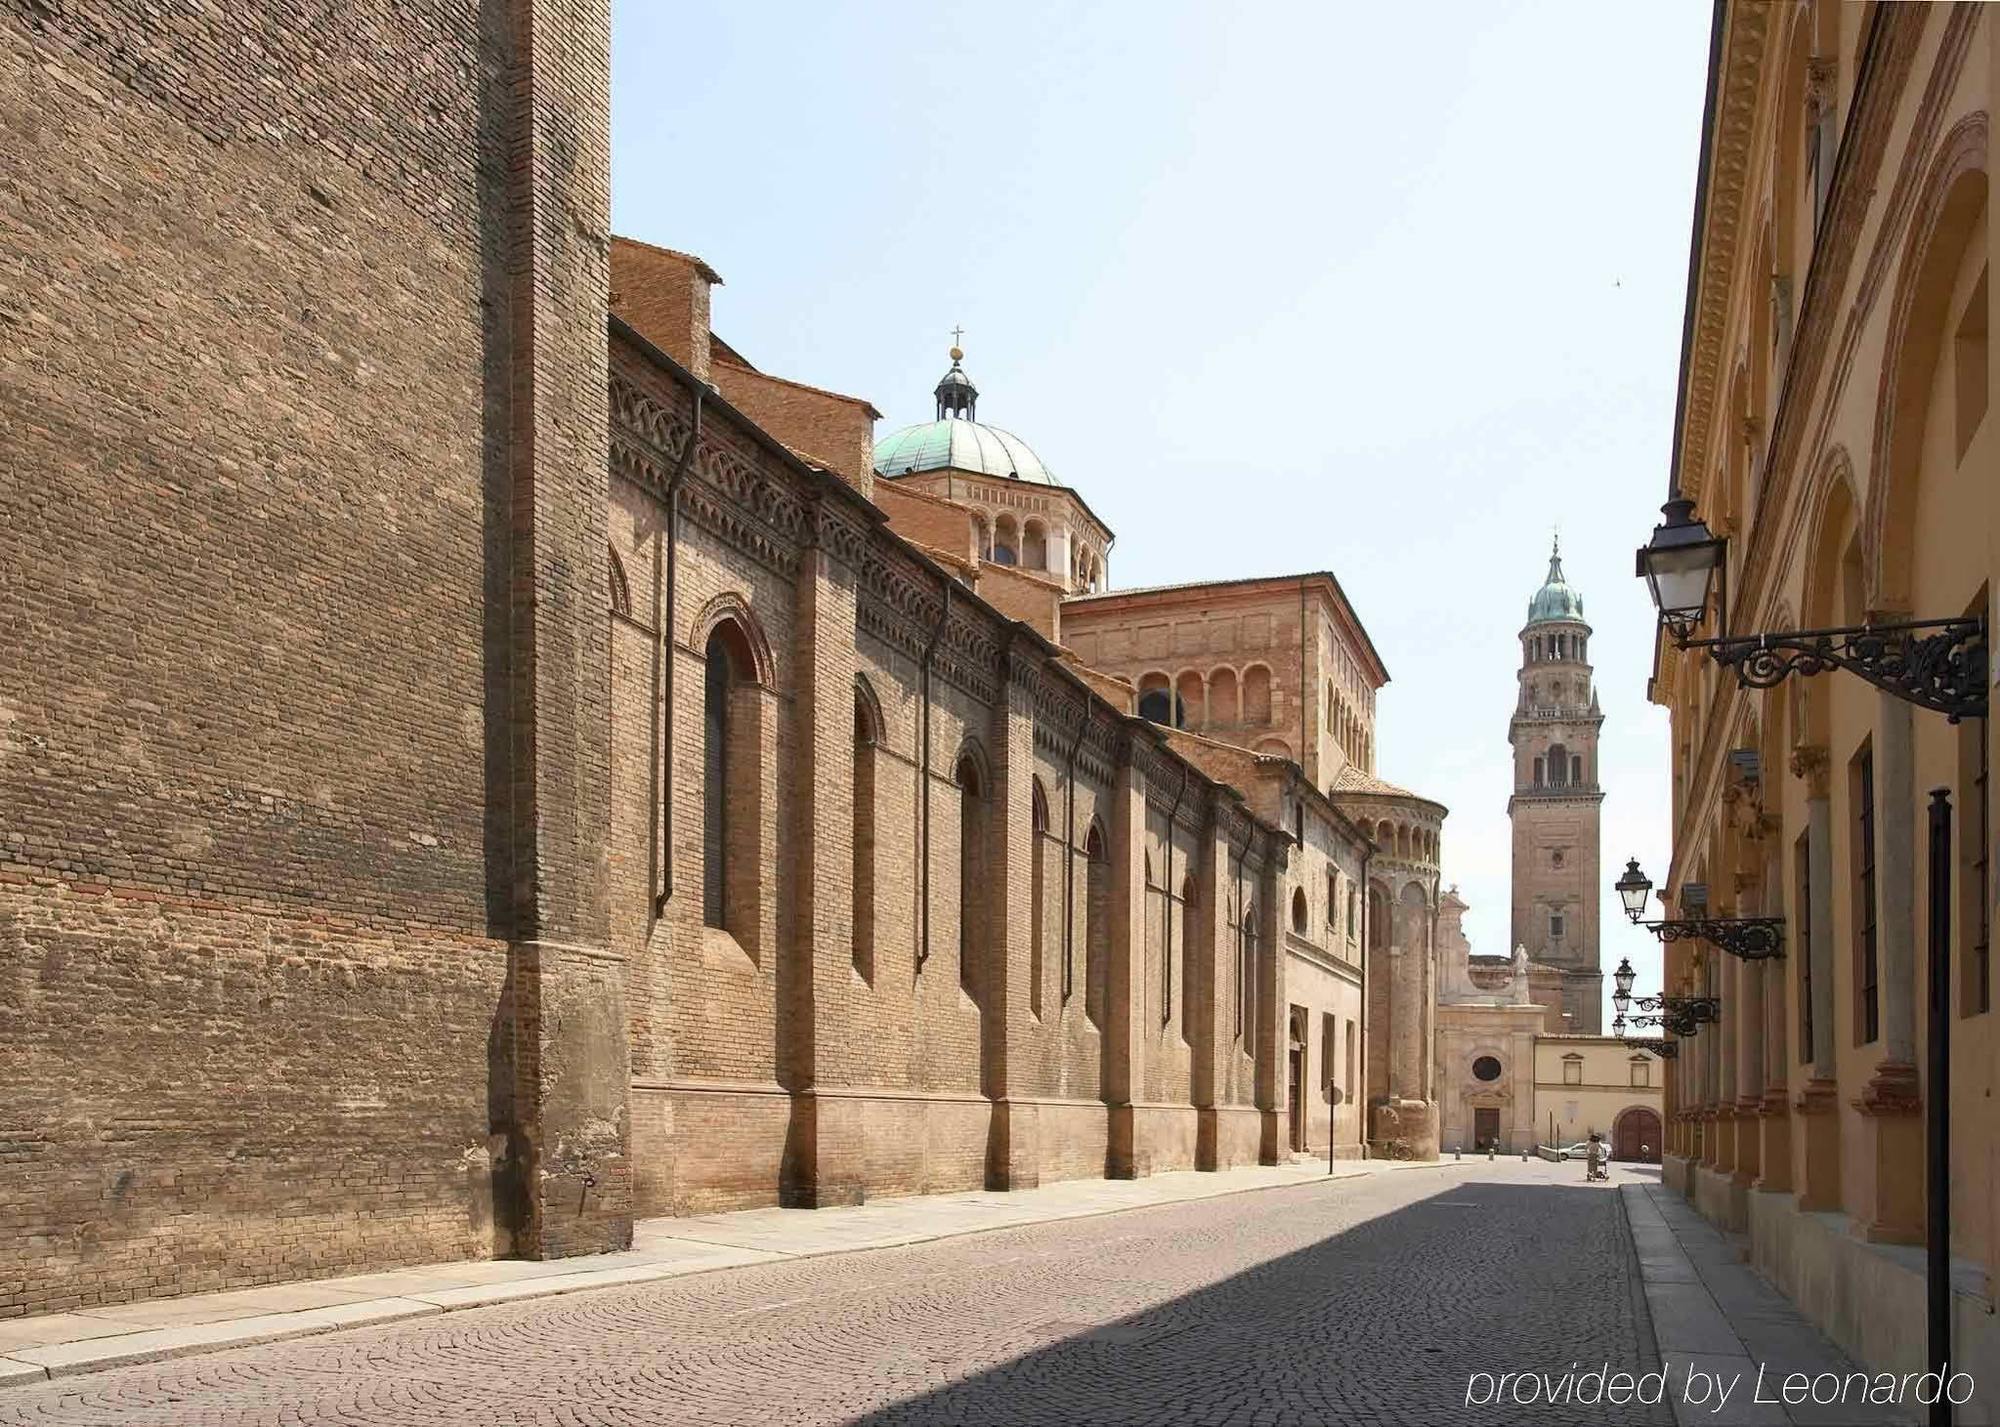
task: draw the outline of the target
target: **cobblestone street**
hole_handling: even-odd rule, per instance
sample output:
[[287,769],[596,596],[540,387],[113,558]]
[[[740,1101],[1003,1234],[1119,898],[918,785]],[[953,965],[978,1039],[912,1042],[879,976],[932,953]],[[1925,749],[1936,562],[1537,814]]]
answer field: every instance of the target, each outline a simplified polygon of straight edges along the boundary
[[[1423,1424],[1515,1420],[1520,1410],[1464,1405],[1468,1373],[1603,1363],[1632,1368],[1657,1365],[1631,1245],[1615,1189],[1583,1185],[1579,1165],[1465,1164],[1261,1192],[892,1249],[736,1269],[668,1282],[571,1295],[106,1372],[0,1393],[0,1423],[248,1427],[252,1424],[559,1424],[569,1427],[657,1424],[958,1423]],[[1534,1409],[1535,1423],[1669,1422],[1665,1407]]]

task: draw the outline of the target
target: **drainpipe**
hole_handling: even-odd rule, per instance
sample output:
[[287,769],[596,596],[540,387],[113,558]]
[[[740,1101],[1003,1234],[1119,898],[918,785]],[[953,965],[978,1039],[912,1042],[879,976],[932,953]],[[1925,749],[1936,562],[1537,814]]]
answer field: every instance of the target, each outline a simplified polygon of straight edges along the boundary
[[921,970],[930,955],[931,771],[931,686],[934,655],[951,612],[953,580],[945,576],[940,615],[923,648],[920,666],[921,709],[920,798],[920,939],[915,966]]
[[665,488],[668,513],[666,539],[664,609],[660,634],[663,662],[664,739],[661,778],[662,886],[655,899],[655,916],[661,915],[674,892],[674,818],[673,797],[675,682],[674,677],[677,616],[677,558],[681,515],[680,497],[701,433],[704,400],[710,388],[698,383],[694,385],[691,428]]
[[1074,835],[1075,765],[1089,721],[1089,706],[1087,701],[1083,706],[1078,728],[1065,759],[1065,833],[1063,961],[1063,998],[1066,1003],[1073,990]]
[[[1164,876],[1165,946],[1163,981],[1166,993],[1163,999],[1163,1026],[1172,1024],[1172,1000],[1173,934],[1175,897],[1173,875],[1173,841],[1175,821],[1187,789],[1189,768],[1183,761],[1179,786],[1166,823],[1165,870]],[[1182,994],[1186,995],[1186,987],[1182,986]]]

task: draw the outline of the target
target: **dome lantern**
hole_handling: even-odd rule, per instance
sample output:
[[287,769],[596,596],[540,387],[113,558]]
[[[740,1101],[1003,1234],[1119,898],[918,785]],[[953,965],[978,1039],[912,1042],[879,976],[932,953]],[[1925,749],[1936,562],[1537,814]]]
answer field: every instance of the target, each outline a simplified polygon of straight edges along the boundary
[[955,341],[949,353],[952,365],[935,389],[937,420],[955,419],[974,420],[978,390],[961,367],[963,351],[955,342],[962,334],[962,328],[954,328]]

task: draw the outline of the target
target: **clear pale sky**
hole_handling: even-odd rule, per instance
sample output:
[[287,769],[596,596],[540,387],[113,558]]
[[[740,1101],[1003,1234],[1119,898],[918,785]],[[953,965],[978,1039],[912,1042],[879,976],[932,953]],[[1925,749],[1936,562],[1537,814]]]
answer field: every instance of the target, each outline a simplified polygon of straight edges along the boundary
[[1447,805],[1443,873],[1466,897],[1475,951],[1508,952],[1508,721],[1516,693],[1517,635],[1559,524],[1567,574],[1584,594],[1604,714],[1603,966],[1630,954],[1646,991],[1657,989],[1658,948],[1620,916],[1609,884],[1632,853],[1658,879],[1668,863],[1667,735],[1643,691],[1655,625],[1632,563],[1665,495],[1710,15],[1705,4],[1342,6],[1320,4],[676,5],[617,0],[613,52],[614,224],[618,232],[697,253],[723,273],[712,325],[764,370],[867,397],[886,413],[877,435],[928,418],[956,323],[985,420],[1016,432],[1114,528],[1110,583],[1121,586],[1332,568],[1392,674],[1378,705],[1378,772]]

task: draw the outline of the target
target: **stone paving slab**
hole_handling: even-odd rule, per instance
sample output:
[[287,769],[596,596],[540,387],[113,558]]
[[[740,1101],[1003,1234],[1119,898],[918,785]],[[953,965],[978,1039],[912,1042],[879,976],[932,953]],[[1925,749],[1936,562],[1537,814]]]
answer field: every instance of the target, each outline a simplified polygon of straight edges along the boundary
[[[1748,1265],[1736,1245],[1672,1191],[1655,1182],[1622,1184],[1620,1191],[1639,1260],[1644,1293],[1661,1353],[1668,1366],[1669,1400],[1679,1427],[1697,1423],[1734,1427],[1864,1427],[1909,1423],[1912,1418],[1884,1407],[1852,1403],[1821,1405],[1755,1401],[1760,1366],[1767,1368],[1764,1391],[1768,1397],[1787,1373],[1854,1372],[1857,1366]],[[1715,1400],[1691,1401],[1685,1389],[1691,1371],[1739,1384],[1719,1410]]]
[[1323,1161],[1212,1172],[1175,1171],[1133,1181],[1077,1180],[1009,1193],[979,1191],[886,1200],[818,1210],[773,1208],[639,1222],[631,1251],[579,1259],[544,1261],[503,1260],[444,1263],[315,1281],[98,1308],[0,1322],[0,1387],[467,1308],[632,1284],[769,1262],[850,1253],[1300,1184],[1454,1165],[1448,1160],[1432,1163],[1351,1162],[1329,1175]]

